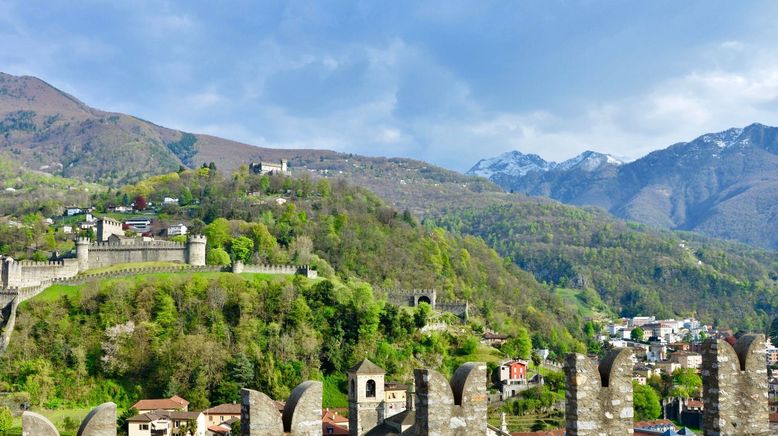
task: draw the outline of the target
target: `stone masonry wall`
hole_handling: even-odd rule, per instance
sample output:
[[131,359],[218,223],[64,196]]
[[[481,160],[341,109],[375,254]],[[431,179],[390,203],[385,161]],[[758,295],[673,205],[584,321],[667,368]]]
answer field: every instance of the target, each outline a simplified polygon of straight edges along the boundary
[[723,340],[710,340],[704,343],[702,352],[703,360],[702,370],[704,411],[703,420],[704,434],[712,436],[725,435],[767,435],[772,434],[766,424],[769,416],[768,399],[768,381],[765,360],[765,340],[763,335],[743,335],[733,347]]
[[271,436],[287,434],[294,436],[317,436],[322,435],[322,406],[323,384],[318,381],[305,381],[297,386],[292,392],[284,408],[283,413],[279,412],[274,401],[262,392],[246,389],[241,390],[241,436]]
[[416,369],[414,373],[416,394],[416,435],[444,436],[487,435],[486,421],[487,417],[487,372],[485,363],[466,363],[458,368],[453,377],[450,384],[446,378],[439,373],[430,369]]
[[619,436],[633,434],[633,397],[632,380],[633,362],[631,349],[613,349],[597,367],[591,359],[580,354],[571,354],[566,357],[564,369],[566,378],[565,406],[566,430],[568,436],[579,436],[598,435]]

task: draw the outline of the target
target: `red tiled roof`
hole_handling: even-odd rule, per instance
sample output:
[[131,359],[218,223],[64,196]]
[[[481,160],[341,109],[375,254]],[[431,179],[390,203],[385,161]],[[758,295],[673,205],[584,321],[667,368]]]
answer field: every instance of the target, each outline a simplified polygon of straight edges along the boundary
[[210,415],[241,415],[241,404],[236,404],[224,403],[205,410],[204,409],[203,414]]
[[703,402],[698,400],[688,400],[686,404],[688,408],[702,408],[703,406]]
[[133,405],[132,407],[138,410],[173,410],[184,409],[188,405],[187,401],[180,398],[180,397],[175,396],[168,399],[148,399],[140,400]]
[[346,423],[350,422],[347,418],[341,415],[333,412],[327,409],[323,410],[322,421],[327,422],[335,424]]
[[214,433],[222,435],[226,434],[232,430],[228,429],[227,429],[218,425],[208,426],[208,430]]

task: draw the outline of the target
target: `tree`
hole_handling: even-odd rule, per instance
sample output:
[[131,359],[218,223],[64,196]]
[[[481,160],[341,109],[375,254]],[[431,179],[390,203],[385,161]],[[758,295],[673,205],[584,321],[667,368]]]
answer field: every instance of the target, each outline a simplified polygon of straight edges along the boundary
[[642,341],[644,337],[644,330],[639,326],[637,327],[636,327],[631,331],[630,336],[633,341]]
[[532,352],[532,343],[526,328],[519,328],[516,336],[507,340],[501,347],[501,351],[509,357],[516,357],[522,359],[529,359]]
[[215,248],[208,250],[206,257],[206,263],[209,265],[229,265],[231,262],[229,255],[224,249],[220,248]]
[[633,399],[634,417],[636,421],[644,421],[656,419],[661,415],[661,406],[657,392],[650,386],[638,384],[637,382],[633,382]]
[[671,395],[673,396],[685,398],[698,397],[702,384],[702,380],[693,368],[678,368],[673,373],[673,381],[674,387]]
[[225,243],[229,241],[231,236],[229,221],[224,218],[217,218],[210,224],[205,227],[204,233],[210,246],[216,248],[223,248]]
[[8,431],[12,428],[13,424],[13,418],[11,410],[7,406],[2,406],[0,409],[0,432],[4,433]]
[[250,239],[244,236],[236,238],[232,238],[230,245],[233,257],[235,260],[239,260],[245,263],[248,262],[252,255],[254,246],[254,242]]
[[414,314],[414,321],[417,328],[421,328],[426,325],[430,314],[432,310],[431,306],[427,302],[422,302],[418,304],[418,305]]
[[146,198],[141,195],[139,195],[135,197],[134,202],[134,208],[137,210],[141,211],[146,209],[147,207],[147,203]]
[[267,227],[264,223],[255,223],[250,228],[249,233],[254,242],[254,246],[258,254],[266,259],[270,259],[277,246],[276,238],[270,233]]

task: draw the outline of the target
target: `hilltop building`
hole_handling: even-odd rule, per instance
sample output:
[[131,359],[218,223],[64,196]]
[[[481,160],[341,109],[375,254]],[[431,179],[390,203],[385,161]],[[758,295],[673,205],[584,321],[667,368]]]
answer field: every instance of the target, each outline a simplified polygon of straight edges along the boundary
[[270,175],[285,175],[289,174],[288,166],[288,162],[286,159],[282,159],[277,163],[266,162],[262,161],[258,162],[253,162],[249,164],[249,171],[254,174],[263,175],[267,174]]

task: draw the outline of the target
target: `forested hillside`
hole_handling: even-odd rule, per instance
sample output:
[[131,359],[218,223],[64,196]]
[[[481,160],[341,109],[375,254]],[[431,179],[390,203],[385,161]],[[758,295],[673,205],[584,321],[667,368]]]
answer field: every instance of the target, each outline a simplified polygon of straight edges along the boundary
[[563,287],[595,288],[606,303],[623,315],[653,315],[664,317],[695,315],[706,322],[714,322],[718,327],[762,331],[778,311],[778,257],[776,253],[676,232],[654,230],[646,226],[615,220],[600,210],[576,208],[541,199],[526,199],[520,203],[465,210],[459,209],[449,210],[437,223],[458,233],[476,235],[485,239],[488,244],[526,270],[532,271],[539,280]]
[[[163,196],[177,196],[183,205],[163,207],[157,219],[170,222],[187,221],[193,231],[208,235],[208,263],[223,264],[231,261],[311,264],[319,270],[320,280],[227,274],[171,274],[88,283],[76,288],[56,287],[21,306],[9,349],[2,357],[0,376],[6,391],[26,393],[35,405],[83,405],[110,399],[126,404],[140,397],[180,393],[199,406],[236,399],[237,386],[255,387],[282,399],[300,379],[325,378],[334,399],[340,395],[343,371],[365,356],[386,367],[391,377],[407,381],[414,366],[431,366],[450,373],[462,359],[481,359],[477,337],[485,326],[524,338],[524,346],[550,347],[557,356],[572,350],[585,351],[582,319],[526,272],[501,257],[477,237],[453,235],[440,228],[421,224],[409,213],[394,210],[369,191],[335,180],[252,175],[245,168],[227,177],[210,167],[159,176],[117,191],[96,193],[92,200],[98,210],[134,198],[155,203]],[[441,299],[467,299],[472,305],[472,319],[448,333],[422,334],[419,330],[429,315],[424,309],[400,310],[384,303],[384,290],[395,288],[437,288]],[[451,315],[438,319],[457,324]]]

